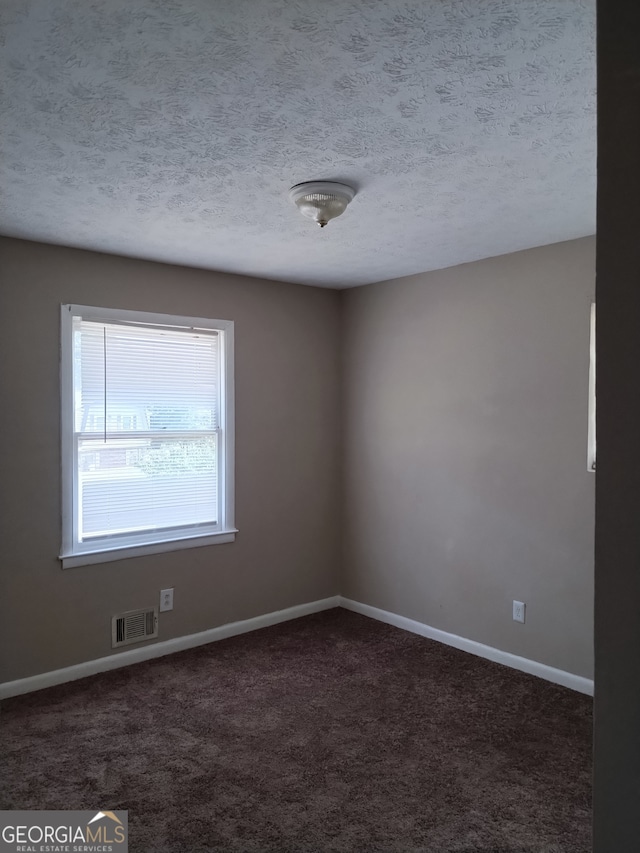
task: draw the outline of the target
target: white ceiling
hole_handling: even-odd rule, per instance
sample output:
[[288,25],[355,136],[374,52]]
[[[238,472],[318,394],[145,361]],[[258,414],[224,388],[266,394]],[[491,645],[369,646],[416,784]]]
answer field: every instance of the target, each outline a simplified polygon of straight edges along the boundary
[[[190,0],[1,0],[0,35],[4,36],[0,130],[1,234],[320,286],[344,287],[392,278],[595,233],[595,0]],[[318,179],[343,180],[359,190],[345,214],[322,229],[301,217],[286,195],[294,183]]]

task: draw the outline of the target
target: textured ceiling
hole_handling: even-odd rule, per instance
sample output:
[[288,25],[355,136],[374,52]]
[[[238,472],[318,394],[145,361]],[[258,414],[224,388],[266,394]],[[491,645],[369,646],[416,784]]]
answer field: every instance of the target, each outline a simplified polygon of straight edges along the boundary
[[[591,234],[595,232],[595,0],[177,0],[2,0],[0,8],[2,38],[0,160],[1,234],[265,277],[335,287],[368,283]],[[359,192],[345,214],[322,229],[301,217],[286,195],[293,183],[319,178],[353,183]]]

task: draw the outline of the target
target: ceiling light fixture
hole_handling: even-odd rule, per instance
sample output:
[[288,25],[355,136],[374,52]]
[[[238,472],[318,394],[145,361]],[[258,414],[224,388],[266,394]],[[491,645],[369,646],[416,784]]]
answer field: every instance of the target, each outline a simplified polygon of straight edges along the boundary
[[289,190],[289,198],[298,208],[302,215],[313,220],[323,227],[331,220],[341,215],[356,193],[355,189],[342,183],[327,181],[314,181],[297,184]]

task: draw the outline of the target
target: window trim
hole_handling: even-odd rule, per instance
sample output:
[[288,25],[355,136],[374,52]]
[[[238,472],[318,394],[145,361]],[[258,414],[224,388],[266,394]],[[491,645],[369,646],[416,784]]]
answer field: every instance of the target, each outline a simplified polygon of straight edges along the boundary
[[590,322],[590,339],[589,384],[588,422],[587,470],[594,474],[596,470],[596,303],[591,303]]
[[[235,540],[235,488],[234,465],[235,439],[234,358],[234,321],[172,315],[64,303],[61,308],[60,386],[61,394],[61,474],[62,496],[62,545],[59,557],[63,569],[79,566],[177,550],[231,542]],[[74,500],[77,494],[77,467],[74,463],[73,350],[72,335],[73,319],[76,315],[88,320],[191,329],[214,330],[221,333],[220,380],[221,469],[218,482],[218,494],[222,496],[220,522],[220,529],[213,532],[209,530],[200,535],[191,531],[182,537],[168,531],[166,537],[157,534],[155,539],[137,544],[105,545],[74,550]]]

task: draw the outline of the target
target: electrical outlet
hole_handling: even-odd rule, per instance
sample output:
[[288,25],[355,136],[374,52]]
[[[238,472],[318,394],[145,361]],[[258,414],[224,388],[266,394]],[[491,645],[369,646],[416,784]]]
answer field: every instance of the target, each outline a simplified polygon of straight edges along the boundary
[[173,609],[173,599],[174,589],[172,588],[160,590],[160,612],[169,611]]
[[525,612],[526,606],[524,602],[513,600],[513,620],[521,623],[525,623]]

